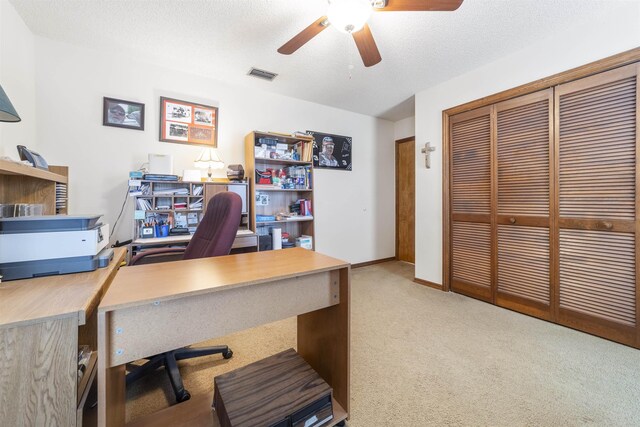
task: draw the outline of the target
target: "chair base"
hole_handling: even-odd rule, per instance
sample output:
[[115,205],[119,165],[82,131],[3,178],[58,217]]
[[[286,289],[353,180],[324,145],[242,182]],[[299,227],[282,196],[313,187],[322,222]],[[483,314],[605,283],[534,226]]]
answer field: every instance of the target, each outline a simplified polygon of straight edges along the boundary
[[178,368],[177,361],[192,358],[221,353],[225,359],[230,359],[233,355],[233,351],[226,346],[216,346],[212,347],[192,348],[186,347],[160,354],[149,358],[147,362],[140,366],[130,371],[126,376],[126,384],[127,386],[153,371],[164,366],[169,377],[171,385],[178,403],[185,401],[190,399],[191,395],[184,387],[182,379]]

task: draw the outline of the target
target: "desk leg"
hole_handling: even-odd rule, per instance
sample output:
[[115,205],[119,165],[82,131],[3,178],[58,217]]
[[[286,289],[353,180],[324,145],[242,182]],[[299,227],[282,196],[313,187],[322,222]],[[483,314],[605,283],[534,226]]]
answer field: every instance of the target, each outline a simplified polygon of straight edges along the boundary
[[333,395],[336,401],[349,413],[350,403],[350,266],[340,270],[335,277],[339,282],[340,304],[297,316],[297,346],[298,352],[320,375],[333,389]]
[[125,401],[126,397],[125,372],[125,365],[121,365],[109,368],[111,351],[108,337],[110,336],[108,322],[110,313],[99,312],[98,317],[98,426],[102,427],[116,427],[124,426],[125,422]]

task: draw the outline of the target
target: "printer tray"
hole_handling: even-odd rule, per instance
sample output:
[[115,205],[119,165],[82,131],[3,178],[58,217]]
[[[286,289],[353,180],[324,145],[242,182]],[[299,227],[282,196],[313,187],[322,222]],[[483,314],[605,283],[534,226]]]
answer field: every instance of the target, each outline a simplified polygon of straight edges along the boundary
[[93,271],[100,267],[104,267],[108,265],[113,256],[113,250],[109,248],[105,248],[101,252],[94,256],[88,256],[42,260],[8,263],[0,264],[0,275],[4,281],[64,274]]
[[34,216],[20,217],[0,218],[0,234],[34,233],[89,230],[101,226],[98,221],[102,215],[46,215],[42,216]]

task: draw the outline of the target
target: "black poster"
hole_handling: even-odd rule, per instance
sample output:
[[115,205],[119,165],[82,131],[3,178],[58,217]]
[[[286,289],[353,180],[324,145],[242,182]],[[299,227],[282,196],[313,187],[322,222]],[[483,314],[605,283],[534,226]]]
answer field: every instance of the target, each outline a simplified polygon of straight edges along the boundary
[[344,136],[328,134],[312,131],[307,131],[307,134],[314,136],[313,149],[313,162],[314,168],[338,169],[345,170],[352,170],[352,138]]

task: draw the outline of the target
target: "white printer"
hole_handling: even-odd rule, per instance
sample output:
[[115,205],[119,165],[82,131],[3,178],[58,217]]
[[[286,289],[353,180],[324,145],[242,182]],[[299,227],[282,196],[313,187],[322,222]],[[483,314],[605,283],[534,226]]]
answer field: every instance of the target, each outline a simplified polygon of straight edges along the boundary
[[89,271],[108,264],[113,255],[113,251],[106,248],[109,238],[109,226],[99,222],[101,215],[57,215],[53,216],[41,216],[6,218],[0,218],[0,275],[3,280],[8,280]]

